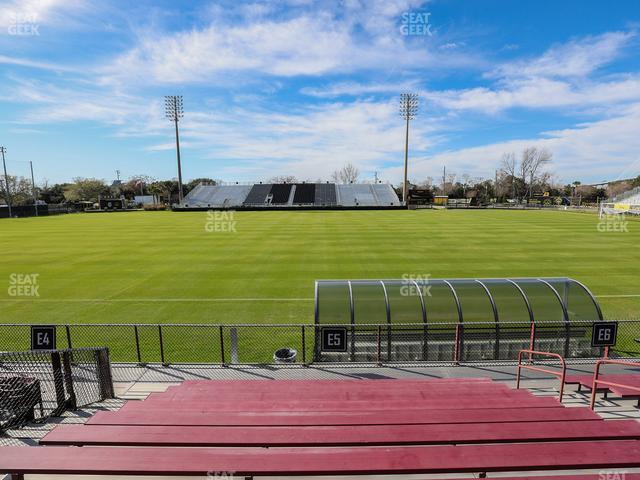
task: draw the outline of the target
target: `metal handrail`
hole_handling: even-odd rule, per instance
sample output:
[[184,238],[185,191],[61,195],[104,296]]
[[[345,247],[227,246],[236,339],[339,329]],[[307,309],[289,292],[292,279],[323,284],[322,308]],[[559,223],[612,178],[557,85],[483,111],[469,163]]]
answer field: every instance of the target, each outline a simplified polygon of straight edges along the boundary
[[[519,351],[518,357],[516,390],[520,388],[521,369],[526,369],[551,374],[558,377],[561,382],[559,392],[559,401],[562,402],[566,373],[566,363],[564,357],[555,353],[524,349]],[[561,367],[561,371],[559,372],[531,365],[522,364],[522,357],[524,353],[529,354],[529,360],[532,361],[532,355],[538,355],[556,358],[560,361]]]
[[595,400],[598,384],[615,387],[625,388],[640,392],[640,387],[621,384],[609,381],[598,379],[601,364],[611,364],[631,366],[640,367],[640,362],[630,362],[619,360],[603,359],[597,361],[595,365],[590,404],[590,407],[593,411],[595,404]]

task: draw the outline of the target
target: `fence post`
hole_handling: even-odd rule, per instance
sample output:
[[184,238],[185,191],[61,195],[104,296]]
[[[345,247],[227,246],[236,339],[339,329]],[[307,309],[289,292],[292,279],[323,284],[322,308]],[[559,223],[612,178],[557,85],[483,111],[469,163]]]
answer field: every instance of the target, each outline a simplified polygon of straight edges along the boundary
[[306,366],[307,362],[306,361],[306,346],[305,329],[305,325],[301,326],[301,335],[302,355],[302,362],[303,366]]
[[382,326],[378,324],[377,331],[377,363],[378,365],[382,365],[381,356],[381,334]]
[[99,380],[100,394],[102,399],[113,398],[115,397],[110,363],[109,352],[108,348],[95,349],[94,353]]
[[136,344],[137,361],[140,366],[142,364],[140,346],[139,337],[138,326],[134,325],[135,340]]
[[168,365],[165,360],[164,348],[163,343],[162,326],[158,325],[159,342],[160,348],[161,362],[163,366],[168,366]]
[[427,361],[428,359],[428,327],[426,323],[424,323],[423,330],[423,340],[422,357],[423,361]]
[[66,405],[66,398],[64,381],[64,377],[62,369],[60,351],[51,351],[51,361],[57,407],[52,414],[56,416],[64,410]]
[[461,325],[456,323],[455,336],[454,357],[454,361],[456,364],[459,363],[460,358],[461,354],[460,349],[461,351]]
[[70,325],[66,325],[65,327],[66,331],[66,334],[68,347],[70,349],[74,348],[72,346],[71,334],[70,329]]
[[65,403],[74,411],[77,407],[77,403],[74,386],[72,369],[71,366],[71,351],[67,350],[62,352],[62,363],[64,375],[64,382],[66,390],[69,395],[69,400]]
[[224,339],[224,332],[223,327],[221,324],[219,327],[220,344],[221,356],[221,361],[223,366],[226,366],[225,356]]
[[[535,343],[536,327],[535,323],[531,323],[530,344],[529,350],[535,350]],[[530,361],[534,360],[531,354],[529,354],[529,361]]]

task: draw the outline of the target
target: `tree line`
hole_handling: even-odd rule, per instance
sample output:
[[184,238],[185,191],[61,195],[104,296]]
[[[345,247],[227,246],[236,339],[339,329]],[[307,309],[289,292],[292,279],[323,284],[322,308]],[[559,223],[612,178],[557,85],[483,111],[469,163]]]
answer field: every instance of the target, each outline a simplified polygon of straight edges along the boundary
[[[118,198],[123,195],[126,199],[132,200],[136,195],[155,195],[161,203],[169,204],[178,200],[178,180],[158,180],[146,175],[138,175],[121,182],[116,181],[110,184],[101,179],[77,177],[70,182],[50,184],[47,180],[35,187],[36,198],[48,204],[58,204],[80,202],[97,202],[99,197]],[[29,179],[8,175],[11,201],[13,205],[33,205],[33,187]],[[183,184],[183,190],[185,195],[201,182],[215,184],[219,181],[208,178],[198,178]],[[0,198],[5,204],[7,199],[5,182],[0,182]]]
[[[458,175],[452,171],[436,181],[432,176],[417,182],[409,182],[409,190],[418,190],[427,201],[438,195],[446,195],[452,198],[475,198],[478,203],[503,202],[508,200],[525,201],[545,193],[552,197],[570,197],[581,196],[584,202],[593,202],[613,196],[640,185],[640,176],[634,180],[610,185],[608,190],[583,185],[578,181],[563,186],[548,169],[554,155],[548,150],[535,147],[528,147],[518,154],[509,151],[503,154],[493,179],[474,177],[468,174]],[[124,181],[114,181],[110,185],[102,179],[75,177],[72,182],[50,184],[46,181],[35,187],[35,193],[38,200],[51,204],[73,203],[82,201],[97,202],[99,197],[124,197],[131,200],[138,195],[155,195],[161,203],[171,204],[178,201],[178,180],[159,180],[147,175],[135,175]],[[30,178],[8,175],[12,205],[33,205],[34,193]],[[360,170],[350,162],[331,174],[331,181],[338,183],[356,183],[360,181]],[[200,183],[221,184],[220,180],[208,178],[197,178],[183,184],[183,193],[187,194]],[[266,183],[299,183],[297,176],[273,176]],[[0,200],[7,203],[6,186],[4,180],[0,184]],[[315,181],[321,184],[322,178]],[[397,191],[403,190],[400,184]]]
[[422,190],[423,199],[445,194],[451,198],[474,198],[479,203],[486,204],[495,201],[503,203],[508,200],[522,202],[545,195],[549,197],[580,197],[583,202],[592,203],[614,196],[635,187],[640,186],[640,177],[629,181],[612,182],[606,189],[582,184],[579,180],[566,185],[560,182],[549,169],[553,159],[552,151],[532,146],[524,149],[518,154],[514,152],[504,152],[492,179],[480,178],[465,174],[459,176],[453,171],[436,180],[432,177],[411,184],[409,188]]

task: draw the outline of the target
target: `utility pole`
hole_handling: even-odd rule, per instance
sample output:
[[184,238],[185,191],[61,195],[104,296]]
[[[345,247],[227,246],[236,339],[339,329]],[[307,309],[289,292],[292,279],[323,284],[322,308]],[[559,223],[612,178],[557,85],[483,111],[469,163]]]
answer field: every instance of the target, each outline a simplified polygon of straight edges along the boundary
[[33,165],[32,161],[29,161],[30,167],[31,176],[32,184],[32,192],[34,204],[35,212],[35,216],[37,217],[39,216],[38,211],[37,199],[37,195],[34,177],[33,166]]
[[405,147],[404,170],[403,195],[403,204],[407,205],[407,194],[408,172],[408,154],[409,132],[409,122],[417,116],[419,103],[418,94],[410,93],[402,93],[400,99],[400,114],[406,121]]
[[443,195],[446,195],[446,166],[443,166],[443,185],[442,189],[443,191]]
[[179,196],[179,203],[183,203],[183,188],[182,181],[181,162],[178,125],[179,119],[183,117],[184,112],[183,105],[183,97],[174,95],[172,96],[165,96],[166,115],[168,119],[174,122],[175,126],[176,149],[177,155],[178,180]]
[[6,189],[6,200],[8,207],[9,218],[12,218],[11,195],[10,197],[9,181],[6,166],[5,157],[6,149],[4,146],[0,146],[0,151],[2,155],[3,168],[4,172],[5,181]]

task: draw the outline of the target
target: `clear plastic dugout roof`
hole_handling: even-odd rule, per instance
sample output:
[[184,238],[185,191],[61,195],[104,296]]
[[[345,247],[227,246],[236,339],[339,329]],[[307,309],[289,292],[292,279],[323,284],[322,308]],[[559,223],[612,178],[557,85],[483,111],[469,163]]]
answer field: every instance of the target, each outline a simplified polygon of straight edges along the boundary
[[359,280],[316,280],[315,297],[315,322],[321,324],[450,323],[496,322],[562,322],[603,320],[602,314],[597,300],[584,284],[569,278],[503,278],[499,279]]

